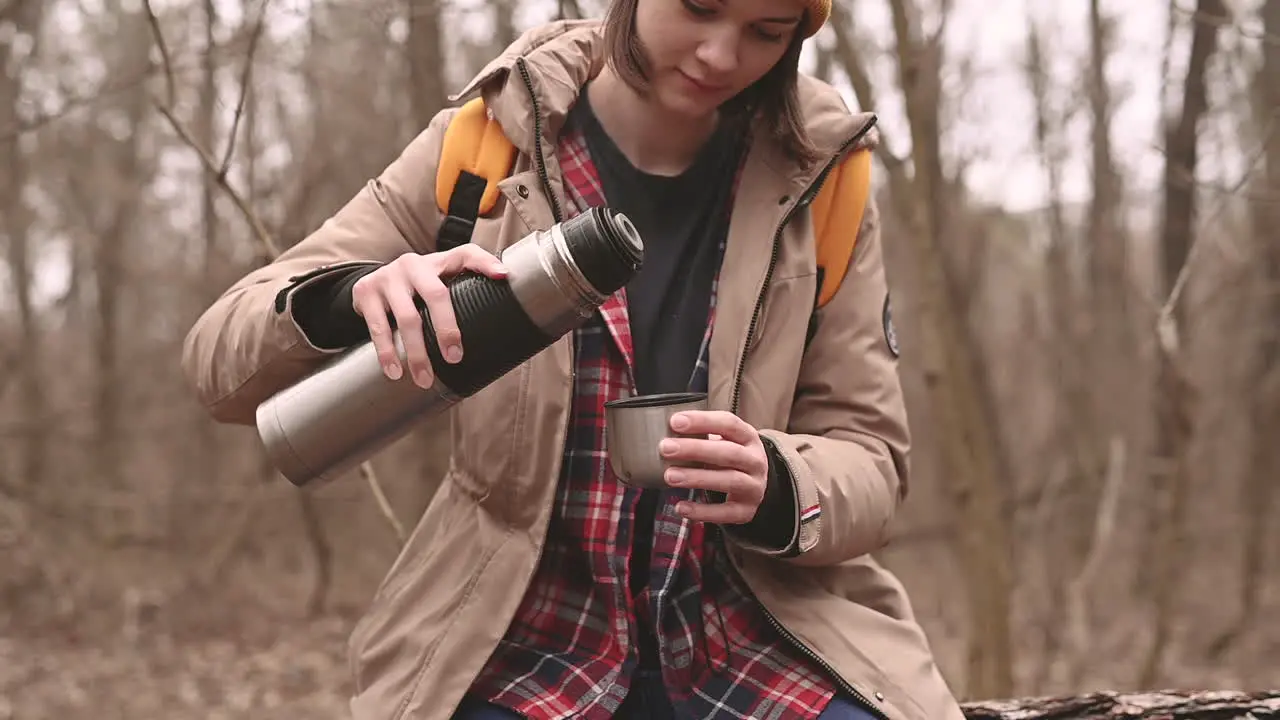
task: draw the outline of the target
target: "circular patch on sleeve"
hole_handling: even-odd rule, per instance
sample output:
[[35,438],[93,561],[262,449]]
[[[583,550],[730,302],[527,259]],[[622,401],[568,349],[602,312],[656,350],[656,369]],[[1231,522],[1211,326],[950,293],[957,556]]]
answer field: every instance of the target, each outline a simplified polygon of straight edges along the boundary
[[882,321],[884,334],[887,346],[894,357],[898,358],[900,353],[897,335],[892,319],[890,297],[886,292],[882,313]]

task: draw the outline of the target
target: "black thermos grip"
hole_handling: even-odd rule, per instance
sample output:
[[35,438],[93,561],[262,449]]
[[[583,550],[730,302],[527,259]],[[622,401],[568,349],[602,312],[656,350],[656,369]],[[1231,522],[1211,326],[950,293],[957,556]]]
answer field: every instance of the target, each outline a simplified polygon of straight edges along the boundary
[[428,312],[420,307],[425,342],[433,374],[458,397],[468,397],[516,367],[553,343],[556,338],[547,335],[531,320],[517,300],[509,283],[472,272],[457,275],[447,282],[456,319],[462,337],[463,359],[458,363],[447,363],[441,354],[435,329]]
[[[447,363],[441,355],[433,323],[421,299],[416,300],[422,317],[426,346],[433,371],[442,383],[459,397],[468,397],[551,345],[558,338],[549,335],[530,318],[518,301],[509,282],[468,271],[446,281],[462,339],[463,359],[457,364]],[[602,297],[610,296],[633,277],[642,263],[643,247],[639,237],[629,220],[605,207],[594,207],[559,224],[564,246],[577,273]]]

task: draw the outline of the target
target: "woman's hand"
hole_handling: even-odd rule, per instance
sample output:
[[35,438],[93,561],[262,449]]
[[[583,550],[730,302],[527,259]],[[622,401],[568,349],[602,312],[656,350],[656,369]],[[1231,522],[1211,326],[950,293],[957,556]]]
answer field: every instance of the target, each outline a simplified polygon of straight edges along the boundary
[[697,465],[701,467],[671,467],[664,477],[670,487],[700,489],[709,493],[722,493],[725,501],[717,503],[701,503],[681,502],[676,508],[682,515],[692,520],[722,524],[745,524],[754,518],[765,495],[769,463],[762,441],[756,429],[732,413],[721,411],[688,411],[675,414],[671,420],[671,428],[678,433],[710,435],[709,439],[687,438],[666,438],[660,444],[660,451],[667,460],[685,465]]
[[415,305],[415,294],[423,299],[436,335],[441,354],[448,363],[457,363],[463,358],[462,340],[448,290],[442,279],[469,269],[495,279],[506,278],[507,271],[497,257],[475,245],[465,244],[447,251],[427,254],[407,253],[356,281],[352,288],[352,309],[364,318],[380,362],[388,378],[395,380],[401,376],[400,360],[396,351],[388,315],[394,316],[405,349],[408,366],[415,383],[424,389],[431,386],[434,376],[426,348],[421,317]]

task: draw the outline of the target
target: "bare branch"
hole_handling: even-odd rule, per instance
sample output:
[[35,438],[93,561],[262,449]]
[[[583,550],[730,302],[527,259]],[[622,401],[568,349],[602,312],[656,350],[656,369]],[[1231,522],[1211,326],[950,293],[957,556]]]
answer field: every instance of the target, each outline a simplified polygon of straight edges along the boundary
[[[1204,246],[1202,240],[1208,233],[1196,232],[1186,260],[1181,267],[1167,298],[1158,311],[1156,328],[1160,349],[1171,356],[1177,353],[1179,341],[1175,312],[1191,272]],[[1216,203],[1201,221],[1202,226],[1207,226],[1216,221],[1229,205],[1231,199],[1243,191],[1262,159],[1272,136],[1278,131],[1277,122],[1280,118],[1280,108],[1275,108],[1272,113],[1256,147],[1249,155],[1249,159],[1239,178],[1224,192],[1218,196]]]
[[359,473],[367,482],[379,508],[390,524],[399,542],[403,544],[407,539],[408,535],[404,527],[399,521],[374,472],[370,461],[359,465]]
[[152,71],[148,70],[134,77],[110,84],[95,94],[72,97],[66,100],[57,109],[36,114],[25,120],[19,119],[8,126],[0,129],[0,142],[7,141],[22,134],[36,130],[63,119],[77,110],[91,106],[97,103],[109,100],[117,95],[127,93],[148,80]]
[[[211,173],[220,188],[230,197],[240,213],[253,229],[254,234],[266,251],[269,260],[281,254],[277,244],[261,219],[243,195],[231,184],[227,170],[232,153],[230,147],[222,161],[217,160],[208,149],[202,146],[176,116],[174,112],[173,68],[150,0],[143,0],[154,37],[161,50],[163,69],[170,95],[166,104],[153,99],[153,104],[183,142],[197,154],[206,172]],[[403,526],[395,515],[370,464],[366,462],[360,466],[360,472],[372,488],[380,510],[402,543],[408,538]],[[237,121],[242,113],[248,89],[248,80],[270,0],[262,0],[258,19],[253,31],[242,77],[245,82],[242,86],[236,113]],[[235,141],[233,132],[229,144]]]
[[1085,561],[1078,575],[1067,586],[1068,615],[1073,646],[1073,661],[1077,675],[1086,666],[1091,648],[1087,598],[1088,592],[1109,550],[1114,529],[1125,472],[1126,447],[1122,438],[1114,437],[1111,444],[1106,477],[1094,524],[1094,532]]
[[174,73],[172,59],[158,17],[150,0],[144,0],[144,7],[147,17],[157,48],[160,53],[162,66],[165,75],[166,95],[166,106],[171,108],[176,105],[176,81]]
[[263,34],[267,12],[270,0],[262,0],[259,6],[258,16],[250,35],[248,47],[240,79],[240,88],[226,147],[217,174],[219,181],[227,176],[237,142],[239,128],[244,115],[245,106],[252,84],[252,72],[259,42]]
[[266,247],[272,258],[278,256],[280,252],[275,241],[267,230],[259,217],[249,206],[245,197],[230,184],[229,178],[219,172],[219,164],[205,148],[194,138],[183,124],[178,120],[169,107],[155,103],[156,110],[164,116],[178,136],[198,154],[206,171],[213,174],[219,185],[230,197],[247,222],[251,225],[258,240]]
[[[831,24],[835,38],[835,54],[839,57],[852,86],[860,106],[865,110],[874,110],[878,104],[870,74],[861,56],[857,51],[850,28],[852,24],[848,9],[839,3],[834,3],[832,10]],[[878,126],[877,131],[884,141],[880,142],[875,150],[876,154],[891,172],[897,172],[905,166],[905,160],[896,156],[890,151],[883,126]]]

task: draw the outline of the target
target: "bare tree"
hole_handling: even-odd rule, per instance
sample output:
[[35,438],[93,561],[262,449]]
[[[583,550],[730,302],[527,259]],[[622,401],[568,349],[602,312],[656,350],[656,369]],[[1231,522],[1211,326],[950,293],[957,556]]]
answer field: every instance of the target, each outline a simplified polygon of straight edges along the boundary
[[1257,334],[1247,381],[1252,393],[1249,406],[1252,434],[1248,467],[1244,481],[1240,512],[1245,525],[1240,562],[1241,585],[1239,614],[1209,648],[1215,660],[1249,630],[1258,618],[1266,576],[1267,551],[1275,545],[1268,542],[1275,510],[1275,479],[1280,472],[1280,447],[1273,441],[1280,426],[1280,243],[1276,240],[1275,229],[1280,226],[1280,3],[1267,2],[1262,5],[1263,26],[1262,61],[1253,78],[1254,123],[1267,172],[1250,186],[1254,188],[1250,199],[1254,244],[1259,274],[1251,330]]
[[[203,50],[200,58],[201,72],[198,121],[196,125],[196,136],[204,147],[211,148],[218,146],[218,63],[215,38],[219,22],[217,6],[214,0],[201,0],[204,27]],[[200,221],[203,238],[201,277],[201,291],[190,295],[196,304],[194,318],[216,295],[217,251],[219,228],[216,200],[218,191],[215,178],[207,173],[202,175],[200,197]],[[196,481],[207,486],[216,482],[219,465],[218,438],[213,425],[204,413],[193,407],[194,436],[197,461],[195,465]]]
[[[915,307],[922,335],[918,344],[924,368],[926,393],[940,428],[940,456],[949,473],[947,485],[958,520],[958,555],[968,581],[969,645],[966,685],[970,697],[1005,696],[1013,690],[1013,641],[1010,620],[1014,580],[1006,508],[1007,479],[989,393],[975,340],[966,323],[967,296],[958,285],[948,222],[953,219],[952,186],[943,167],[941,114],[946,4],[937,30],[926,32],[919,7],[913,0],[889,0],[896,51],[896,76],[904,97],[912,150],[910,166],[882,145],[878,153],[889,173],[889,188],[899,218],[911,243],[918,295]],[[866,60],[851,37],[849,12],[837,4],[832,10],[837,52],[863,108],[877,107]]]
[[[1041,493],[1043,503],[1053,503],[1071,551],[1066,558],[1055,543],[1045,541],[1043,566],[1051,597],[1061,598],[1077,562],[1082,562],[1088,550],[1081,542],[1091,537],[1086,524],[1076,520],[1088,514],[1088,506],[1097,500],[1098,476],[1101,471],[1100,427],[1093,420],[1092,397],[1096,373],[1091,370],[1103,361],[1085,348],[1097,348],[1090,341],[1092,332],[1074,259],[1079,249],[1078,234],[1069,230],[1063,199],[1063,179],[1068,155],[1064,133],[1069,111],[1056,104],[1048,60],[1053,51],[1044,23],[1031,16],[1028,21],[1026,70],[1036,112],[1035,141],[1048,179],[1048,248],[1045,271],[1049,326],[1045,334],[1051,348],[1052,376],[1057,381],[1054,437],[1059,440],[1058,459],[1066,470],[1054,484],[1072,489],[1069,494],[1057,492],[1047,477]],[[1068,602],[1049,602],[1043,623],[1044,641],[1040,671],[1034,686],[1043,687],[1052,677],[1067,629]],[[1045,538],[1056,536],[1051,530],[1045,530]],[[1104,189],[1095,184],[1095,197]],[[1096,236],[1089,235],[1084,242],[1096,241]]]
[[1185,528],[1191,468],[1187,465],[1193,430],[1192,388],[1180,349],[1186,341],[1185,306],[1176,302],[1175,284],[1186,271],[1196,227],[1197,196],[1195,182],[1199,143],[1198,126],[1208,107],[1205,74],[1217,48],[1219,22],[1228,14],[1223,0],[1198,0],[1182,94],[1181,111],[1176,121],[1166,127],[1163,213],[1161,229],[1161,279],[1173,302],[1170,315],[1160,317],[1160,356],[1156,395],[1156,485],[1161,510],[1158,519],[1158,551],[1154,559],[1158,569],[1154,576],[1154,638],[1138,679],[1141,687],[1150,687],[1160,682],[1166,648],[1173,628],[1175,603],[1178,597],[1179,569],[1185,560],[1187,543]]
[[[1189,688],[1274,687],[1279,681],[1273,592],[1280,574],[1275,525],[1280,421],[1280,246],[1279,6],[1271,0],[1226,4],[1172,3],[1166,133],[1130,122],[1154,109],[1144,88],[1158,71],[1160,47],[1120,46],[1142,14],[1091,0],[1073,10],[1034,2],[1026,37],[976,37],[978,0],[839,1],[830,24],[806,48],[805,64],[881,119],[874,177],[904,354],[900,367],[915,432],[912,497],[897,515],[894,541],[876,555],[902,577],[943,672],[975,718],[1274,717],[1276,693],[1143,692],[1137,680]],[[601,17],[610,1],[167,0],[145,21],[131,1],[0,0],[0,628],[0,717],[71,717],[106,706],[127,717],[339,717],[348,712],[346,639],[439,483],[448,458],[448,417],[438,417],[345,480],[301,493],[277,476],[252,428],[216,426],[197,408],[176,358],[193,316],[220,290],[315,229],[393,159],[445,103],[444,94],[531,24],[559,17]],[[973,182],[995,166],[1005,182],[1045,187],[1031,209],[1016,208]],[[1148,146],[1167,145],[1167,177],[1150,184],[1141,168]],[[1152,459],[1157,417],[1177,433],[1160,437],[1170,458]],[[1024,79],[1025,98],[1007,97],[1009,71]],[[1202,88],[1184,75],[1206,55]],[[1026,146],[1017,105],[1031,100]],[[1216,27],[1219,45],[1207,53],[1204,35]]]
[[[42,341],[34,294],[33,241],[31,232],[32,214],[23,196],[28,180],[27,168],[30,162],[17,134],[0,138],[0,232],[7,238],[7,257],[19,319],[19,347],[13,350],[21,395],[23,441],[20,449],[19,484],[38,487],[45,482],[50,430],[49,408],[46,399]],[[44,3],[39,0],[11,0],[3,15],[11,24],[12,32],[0,36],[0,128],[17,126],[21,122],[20,112],[23,89],[23,69],[32,66],[43,17]]]
[[[127,129],[123,138],[112,138],[104,128],[99,140],[117,194],[107,211],[93,251],[97,315],[94,330],[94,346],[96,353],[96,384],[93,415],[95,419],[94,456],[103,480],[110,486],[120,486],[123,481],[126,436],[123,432],[123,380],[121,356],[127,265],[143,192],[143,131],[148,109],[148,99],[143,85],[123,94],[112,109],[121,116]],[[149,65],[146,16],[140,10],[127,10],[124,3],[117,0],[109,6],[119,19],[121,34],[129,39],[119,44],[113,66],[123,73],[138,74]]]
[[[1125,389],[1132,386],[1132,367],[1133,343],[1129,333],[1130,282],[1128,238],[1121,219],[1122,185],[1116,165],[1111,138],[1114,109],[1113,91],[1107,79],[1106,70],[1114,41],[1114,20],[1105,15],[1100,0],[1089,0],[1089,56],[1085,89],[1090,111],[1091,192],[1086,232],[1094,324],[1091,335],[1095,361],[1092,365],[1099,388],[1095,421],[1104,437],[1125,430],[1116,423],[1116,413],[1110,411],[1126,396]],[[1100,455],[1094,453],[1094,477],[1099,476]],[[1100,354],[1111,367],[1106,373],[1096,360]]]
[[514,16],[517,4],[516,0],[494,0],[492,9],[495,29],[493,36],[492,46],[500,52],[516,40],[518,32],[516,26]]
[[433,116],[447,104],[446,78],[447,58],[445,51],[445,40],[441,27],[444,0],[406,0],[409,31],[405,45],[410,85],[409,89],[413,120],[420,127],[425,128]]

